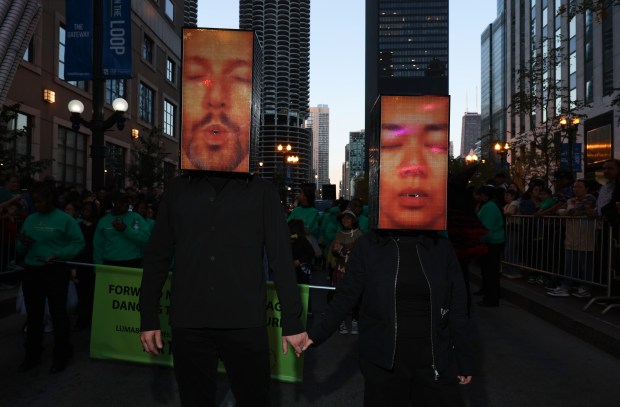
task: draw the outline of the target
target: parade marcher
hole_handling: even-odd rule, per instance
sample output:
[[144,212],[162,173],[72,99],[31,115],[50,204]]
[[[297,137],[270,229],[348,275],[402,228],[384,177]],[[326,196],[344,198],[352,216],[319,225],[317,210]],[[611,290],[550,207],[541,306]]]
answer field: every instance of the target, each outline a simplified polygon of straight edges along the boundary
[[67,310],[67,295],[70,274],[67,266],[56,261],[73,259],[84,247],[84,240],[76,220],[62,211],[55,208],[53,192],[49,186],[42,184],[34,188],[31,193],[31,199],[37,211],[25,219],[17,245],[18,253],[24,254],[26,269],[23,274],[23,291],[27,314],[26,357],[18,370],[27,371],[41,363],[43,325],[46,297],[48,302],[53,323],[54,345],[52,366],[50,371],[54,373],[64,370],[72,354],[72,347],[70,343],[70,325]]
[[207,173],[176,178],[167,186],[159,208],[155,226],[145,253],[144,271],[140,293],[141,339],[145,350],[157,355],[162,348],[159,320],[159,299],[173,259],[169,320],[172,328],[174,369],[183,406],[214,405],[216,393],[217,359],[222,358],[233,391],[238,406],[268,406],[270,373],[265,310],[266,286],[263,270],[263,253],[266,252],[282,311],[282,344],[285,354],[290,343],[298,355],[307,337],[301,321],[301,303],[293,266],[290,237],[276,191],[272,184],[256,176],[214,175]]
[[291,239],[293,262],[295,267],[298,284],[309,284],[312,270],[312,261],[314,257],[314,250],[311,244],[305,236],[305,227],[301,219],[290,219],[288,223]]
[[103,264],[116,266],[140,268],[142,264],[143,251],[150,236],[150,228],[142,217],[137,213],[129,211],[129,200],[125,194],[117,192],[113,200],[113,206],[111,212],[99,220],[93,241],[93,259],[96,264]]
[[[79,330],[90,326],[92,317],[95,285],[95,271],[93,266],[80,265],[76,267],[76,276],[77,282],[76,286],[78,298],[78,317],[76,325]],[[75,262],[89,264],[93,264],[93,241],[99,218],[98,205],[92,201],[87,201],[83,203],[81,210],[81,218],[79,224],[83,236],[85,241],[85,247],[75,259]]]
[[500,291],[500,279],[501,255],[505,241],[504,224],[504,219],[502,214],[494,199],[496,194],[494,186],[484,186],[477,189],[481,200],[481,207],[478,213],[478,217],[484,226],[489,232],[480,239],[487,245],[487,252],[479,258],[482,279],[481,286],[481,292],[484,298],[477,304],[481,306],[494,307],[499,306]]
[[315,238],[317,238],[319,234],[319,227],[318,223],[319,215],[318,210],[314,207],[315,195],[315,189],[314,184],[303,184],[297,198],[297,202],[298,204],[289,215],[287,220],[296,219],[301,219],[304,223],[306,230],[306,234]]

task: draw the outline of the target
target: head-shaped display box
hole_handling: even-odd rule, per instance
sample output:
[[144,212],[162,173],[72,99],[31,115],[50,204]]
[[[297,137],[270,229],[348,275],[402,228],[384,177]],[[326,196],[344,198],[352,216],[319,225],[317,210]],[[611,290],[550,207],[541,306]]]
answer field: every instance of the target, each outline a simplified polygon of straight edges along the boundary
[[181,170],[217,171],[245,173],[256,170],[258,132],[260,124],[261,50],[253,31],[222,29],[183,28],[182,114],[181,149]]
[[371,128],[369,152],[370,175],[369,180],[369,218],[370,226],[377,229],[410,230],[446,230],[449,124],[450,96],[379,96],[371,113]]

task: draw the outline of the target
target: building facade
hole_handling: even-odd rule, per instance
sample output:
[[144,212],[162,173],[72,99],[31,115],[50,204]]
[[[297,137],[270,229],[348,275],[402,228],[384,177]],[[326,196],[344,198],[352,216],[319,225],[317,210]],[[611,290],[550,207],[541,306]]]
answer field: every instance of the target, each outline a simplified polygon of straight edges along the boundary
[[[506,17],[502,2],[498,0],[498,16],[494,22],[487,27],[481,36],[481,99],[480,132],[478,136],[481,140],[480,146],[483,151],[475,151],[479,156],[487,159],[496,160],[491,147],[498,141],[504,143],[509,139],[506,126],[506,110],[508,102],[506,89],[507,85],[506,40]],[[469,148],[465,153],[469,152]]]
[[[19,104],[17,118],[9,125],[16,129],[26,128],[26,135],[20,141],[4,147],[37,159],[53,160],[51,166],[37,177],[52,176],[60,184],[91,189],[92,163],[89,158],[92,133],[85,125],[74,131],[67,106],[69,100],[78,99],[85,104],[83,119],[90,120],[92,110],[92,85],[90,81],[68,81],[64,79],[65,54],[72,51],[65,49],[65,1],[44,1],[42,14],[29,45],[18,68],[5,102],[7,106]],[[129,103],[124,130],[113,129],[105,133],[105,185],[110,188],[128,186],[127,169],[132,159],[131,151],[137,147],[136,137],[144,137],[154,128],[160,128],[163,134],[163,147],[168,153],[163,165],[171,176],[175,173],[178,161],[179,120],[180,102],[179,69],[181,50],[181,28],[184,23],[184,2],[132,0],[132,31],[131,46],[133,69],[132,80],[106,80],[104,116],[109,117],[114,113],[110,102],[120,96]],[[44,101],[44,90],[48,96]]]
[[[466,112],[462,118],[461,145],[460,156],[465,157],[472,150],[476,151],[476,142],[480,139],[481,133],[481,116],[479,113],[471,112]],[[480,151],[475,153],[480,154]]]
[[425,0],[410,2],[399,0],[367,0],[366,4],[365,111],[365,128],[370,129],[369,116],[378,95],[411,95],[424,94],[447,95],[449,91],[448,74],[449,63],[448,13],[449,9],[448,0]]
[[366,159],[365,148],[365,130],[358,131],[349,133],[349,148],[348,152],[349,172],[348,176],[346,179],[349,187],[350,195],[349,199],[354,198],[356,195],[355,187],[356,181],[361,179],[365,176],[364,165]]
[[305,126],[312,131],[312,163],[309,182],[316,182],[319,189],[322,185],[330,183],[329,174],[329,107],[325,104],[320,104],[316,107],[310,107],[308,119]]
[[[542,98],[543,104],[529,113],[513,114],[509,109],[505,114],[505,124],[501,131],[507,135],[508,141],[519,135],[530,134],[538,127],[547,124],[556,126],[560,137],[565,130],[575,132],[568,148],[565,141],[553,148],[571,149],[574,153],[574,170],[578,175],[592,178],[601,176],[602,163],[607,159],[620,157],[620,146],[616,141],[620,128],[620,111],[612,102],[620,87],[620,6],[609,6],[601,16],[588,10],[571,18],[556,11],[569,5],[569,0],[505,0],[503,12],[503,24],[507,27],[504,48],[507,66],[503,76],[506,86],[506,104],[509,105],[513,95],[523,89]],[[531,68],[534,61],[542,59],[547,68],[538,82],[520,80],[518,72],[521,67]],[[580,123],[569,129],[558,126],[559,120],[568,113],[580,117]],[[531,149],[526,146],[510,151],[509,159],[513,162]],[[483,77],[488,68],[483,65]],[[586,107],[578,108],[584,102]]]
[[[279,183],[283,182],[296,193],[301,185],[314,177],[311,171],[312,162],[311,133],[303,126],[308,116],[309,100],[310,17],[310,0],[292,0],[288,1],[268,0],[240,0],[240,29],[255,30],[263,49],[263,63],[262,124],[259,139],[259,160],[262,164],[261,174]],[[290,145],[291,149],[283,153],[277,149],[278,145]],[[290,164],[286,159],[292,155],[299,159],[295,164]]]

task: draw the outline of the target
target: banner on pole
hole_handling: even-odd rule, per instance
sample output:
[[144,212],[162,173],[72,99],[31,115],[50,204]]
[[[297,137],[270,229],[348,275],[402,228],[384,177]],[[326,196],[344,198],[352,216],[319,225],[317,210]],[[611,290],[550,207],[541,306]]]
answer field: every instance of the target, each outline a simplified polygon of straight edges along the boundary
[[107,79],[127,79],[131,78],[132,67],[131,50],[131,0],[104,0],[102,14],[103,18],[102,65],[102,70],[103,76]]
[[64,42],[64,72],[59,72],[59,77],[68,80],[87,80],[92,79],[93,71],[93,2],[80,0],[66,0],[65,6],[66,10],[65,40],[60,42]]
[[[160,307],[160,323],[164,348],[161,355],[154,357],[144,351],[139,339],[140,327],[140,319],[138,307],[142,270],[138,269],[98,265],[96,269],[96,281],[90,347],[90,357],[98,359],[107,359],[168,366],[172,367],[171,342],[172,344],[171,330],[168,323],[168,314],[170,302],[170,277],[166,282],[162,291]],[[266,318],[269,335],[271,378],[285,382],[301,382],[303,375],[303,357],[297,358],[290,347],[287,355],[282,354],[280,305],[272,282],[268,282]],[[302,321],[306,324],[308,297],[309,290],[307,285],[299,285],[303,308]]]

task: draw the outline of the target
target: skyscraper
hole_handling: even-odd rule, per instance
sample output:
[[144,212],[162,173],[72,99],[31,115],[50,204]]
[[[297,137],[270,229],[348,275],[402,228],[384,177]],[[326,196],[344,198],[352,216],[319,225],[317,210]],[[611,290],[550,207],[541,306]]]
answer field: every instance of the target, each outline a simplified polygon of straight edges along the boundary
[[349,186],[350,196],[348,199],[356,197],[355,185],[356,181],[364,177],[364,164],[366,155],[365,152],[365,133],[364,129],[359,131],[349,133],[349,151],[348,155],[349,167],[349,172],[347,181]]
[[[264,77],[262,99],[263,118],[259,140],[259,161],[263,162],[262,175],[267,178],[278,179],[284,170],[288,183],[296,192],[301,184],[309,181],[315,174],[310,174],[311,158],[311,134],[303,126],[308,115],[309,97],[310,4],[310,0],[291,0],[287,1],[269,0],[240,0],[240,29],[254,30],[263,46],[263,69]],[[277,151],[277,145],[291,145],[291,151],[283,153]],[[299,159],[296,164],[287,164],[286,156],[295,156]]]
[[407,2],[400,0],[366,0],[366,64],[365,128],[370,129],[369,116],[378,95],[404,95],[427,94],[448,95],[448,0],[423,0]]
[[479,113],[473,112],[465,112],[462,118],[461,148],[459,156],[464,157],[468,154],[470,150],[476,150],[476,143],[479,139],[481,134],[481,117]]
[[188,27],[197,27],[197,20],[198,0],[184,0],[184,25]]
[[329,107],[325,104],[320,104],[316,107],[310,107],[309,117],[307,123],[307,128],[311,129],[312,133],[312,159],[311,174],[312,182],[316,182],[314,175],[319,175],[316,179],[319,190],[323,184],[329,184]]

